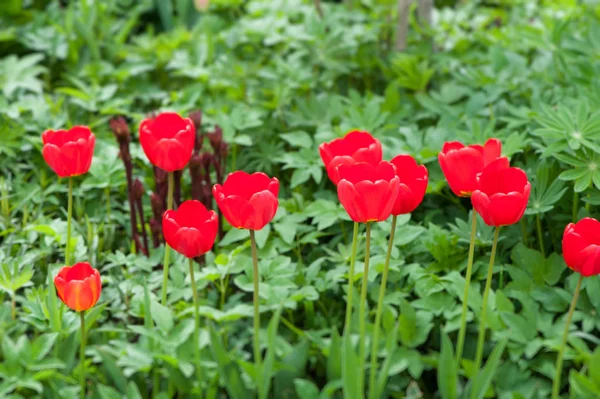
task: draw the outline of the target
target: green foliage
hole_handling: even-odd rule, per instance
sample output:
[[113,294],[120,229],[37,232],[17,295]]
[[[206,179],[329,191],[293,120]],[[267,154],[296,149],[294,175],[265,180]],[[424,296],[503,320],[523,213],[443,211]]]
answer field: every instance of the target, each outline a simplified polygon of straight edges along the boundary
[[[322,0],[323,19],[308,0],[212,0],[207,11],[197,9],[193,0],[0,1],[0,360],[0,397],[78,397],[78,317],[62,305],[52,285],[66,246],[66,182],[58,180],[41,157],[41,133],[46,129],[88,124],[98,138],[91,172],[75,179],[74,230],[70,244],[75,260],[91,262],[102,274],[103,289],[99,304],[85,316],[89,334],[86,369],[92,398],[192,397],[201,385],[208,397],[260,398],[359,398],[357,371],[356,335],[342,336],[352,226],[321,163],[317,146],[352,129],[368,130],[383,142],[385,159],[408,152],[428,167],[430,182],[424,203],[410,216],[399,216],[384,307],[376,391],[377,397],[506,398],[549,398],[556,353],[576,279],[560,257],[563,227],[572,220],[597,213],[600,202],[600,65],[600,8],[592,1],[437,2],[433,26],[423,27],[412,14],[407,52],[394,51],[397,10],[396,1],[355,1],[351,12],[345,4]],[[162,248],[153,249],[149,257],[132,251],[125,172],[108,121],[114,114],[127,117],[132,131],[131,153],[135,175],[149,192],[155,188],[151,170],[138,143],[137,126],[146,113],[168,109],[183,113],[201,108],[205,130],[219,124],[229,148],[226,170],[265,171],[281,180],[280,208],[273,222],[257,234],[260,264],[262,370],[255,370],[252,361],[252,266],[247,232],[228,228],[198,273],[202,327],[198,343],[195,339],[188,262],[175,254],[171,267],[168,305],[159,304]],[[450,193],[436,160],[444,141],[480,143],[493,136],[503,140],[503,154],[528,173],[533,191],[522,223],[502,229],[490,298],[484,368],[477,375],[472,365],[485,271],[494,230],[479,219],[463,362],[456,364],[453,347],[459,326],[470,229],[471,203]],[[594,398],[600,397],[600,280],[593,276],[584,283],[565,357],[563,397]],[[374,310],[391,225],[387,222],[373,226],[368,310]],[[195,379],[195,348],[199,347],[205,379]],[[189,174],[184,171],[182,198],[190,198]],[[364,258],[364,234],[361,230],[358,259]],[[362,275],[362,262],[357,262],[356,282]],[[146,217],[150,216],[149,200],[145,194]]]

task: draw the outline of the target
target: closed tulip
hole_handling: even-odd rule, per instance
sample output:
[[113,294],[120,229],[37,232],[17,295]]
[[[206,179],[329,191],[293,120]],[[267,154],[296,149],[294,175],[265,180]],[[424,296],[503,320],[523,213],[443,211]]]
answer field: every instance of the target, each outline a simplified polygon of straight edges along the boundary
[[503,226],[517,223],[523,215],[526,209],[530,193],[531,186],[524,171],[518,168],[512,167],[505,167],[503,159],[499,159],[487,166],[479,176],[478,180],[479,188],[473,192],[471,198],[474,209],[479,213],[487,225],[494,226]]
[[600,221],[589,217],[581,220],[574,224],[572,223],[568,224],[564,231],[562,244],[564,259],[568,267],[586,277],[600,274]]
[[398,155],[389,162],[395,166],[395,171],[400,180],[399,191],[397,198],[392,209],[392,215],[399,215],[413,212],[422,201],[426,192],[428,181],[428,169],[423,165],[418,165],[414,158],[409,155]]
[[140,124],[139,133],[140,142],[145,153],[152,164],[168,172],[171,172],[183,169],[189,161],[193,151],[195,142],[195,130],[193,122],[188,118],[183,118],[176,113],[168,112],[164,112],[155,117],[146,119]]
[[218,229],[218,223],[217,214],[211,210],[207,210],[205,206],[200,202],[195,200],[189,200],[182,203],[180,207],[176,210],[169,210],[164,213],[162,222],[163,228],[163,234],[168,245],[176,251],[189,258],[194,258],[206,253],[211,249],[215,241]]
[[324,143],[319,146],[320,155],[325,166],[329,177],[332,182],[337,185],[340,179],[336,168],[342,165],[349,165],[364,162],[375,166],[382,161],[382,147],[380,142],[369,133],[365,131],[354,130],[346,134],[343,138],[339,138],[327,143]]
[[[459,142],[446,142],[438,156],[439,163],[444,174],[451,189],[457,196],[468,197],[478,188],[477,175],[483,171],[484,167],[493,161],[501,157],[501,141],[493,138],[486,141],[485,145],[472,145],[466,146]],[[509,163],[507,158],[501,158],[504,165],[508,167]]]
[[223,185],[217,184],[213,187],[213,194],[217,204],[223,215],[232,226],[241,229],[260,230],[273,219],[277,211],[278,203],[279,182],[277,178],[270,178],[265,174],[260,172],[251,174],[241,171],[237,171],[228,175]]
[[68,177],[75,176],[87,173],[91,165],[95,143],[95,136],[87,126],[75,126],[68,130],[47,130],[42,135],[43,146],[42,153],[45,160],[54,172],[60,177]]
[[389,217],[399,192],[400,180],[396,174],[394,165],[383,160],[376,166],[366,163],[360,163],[340,166],[338,170],[340,178],[338,185],[338,197],[342,205],[353,221],[363,223],[384,221]]
[[68,307],[75,311],[84,311],[89,309],[97,303],[101,293],[101,280],[98,270],[92,268],[90,264],[85,262],[81,262],[71,266],[66,266],[62,268],[54,279],[54,283],[59,297]]

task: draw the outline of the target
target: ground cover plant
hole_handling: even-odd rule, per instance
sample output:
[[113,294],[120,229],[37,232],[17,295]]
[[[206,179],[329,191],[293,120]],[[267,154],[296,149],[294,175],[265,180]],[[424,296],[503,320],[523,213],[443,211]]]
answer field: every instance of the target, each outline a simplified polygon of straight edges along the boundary
[[110,0],[103,1],[7,0],[0,9],[0,398],[441,398],[600,398],[600,279],[600,224],[595,220],[600,202],[600,91],[597,60],[600,44],[600,4],[595,1],[436,1],[430,16],[404,1],[201,0],[196,1]]

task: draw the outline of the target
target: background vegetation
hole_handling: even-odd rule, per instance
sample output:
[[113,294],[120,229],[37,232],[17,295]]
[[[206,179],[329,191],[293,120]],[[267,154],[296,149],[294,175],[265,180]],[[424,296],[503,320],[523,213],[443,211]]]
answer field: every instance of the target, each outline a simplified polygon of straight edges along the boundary
[[[74,259],[90,261],[103,275],[103,292],[99,304],[86,317],[90,330],[87,367],[93,398],[149,398],[153,376],[160,376],[162,397],[190,397],[194,385],[191,292],[185,259],[176,255],[171,267],[169,308],[159,304],[162,250],[156,248],[148,257],[132,252],[124,168],[108,120],[115,115],[127,116],[133,133],[146,113],[169,108],[184,114],[200,108],[207,131],[219,124],[230,147],[226,170],[262,171],[281,179],[280,209],[273,223],[257,234],[261,260],[262,340],[271,366],[273,398],[342,397],[340,341],[352,225],[323,169],[316,146],[353,128],[366,129],[383,142],[386,159],[409,152],[430,170],[430,185],[424,202],[411,217],[399,217],[384,316],[387,397],[461,397],[438,383],[441,330],[456,341],[469,238],[468,201],[455,198],[447,187],[435,157],[446,139],[480,144],[488,137],[499,137],[513,165],[526,169],[534,187],[524,222],[502,229],[491,302],[488,354],[504,338],[508,343],[486,393],[489,398],[548,398],[565,314],[577,279],[560,257],[560,239],[566,223],[597,212],[600,201],[600,4],[592,0],[438,2],[429,27],[411,14],[407,51],[395,51],[397,10],[396,1],[357,0],[351,10],[345,4],[322,1],[322,18],[312,2],[297,0],[212,0],[207,11],[199,11],[192,1],[111,0],[95,1],[3,0],[0,5],[0,309],[0,398],[68,398],[77,396],[77,315],[66,310],[59,319],[51,279],[62,264],[66,225],[66,187],[42,161],[40,137],[42,130],[87,123],[98,137],[92,170],[75,184]],[[247,233],[229,229],[197,276],[202,290],[202,314],[207,323],[200,340],[210,396],[244,398],[251,389],[251,261]],[[564,390],[573,398],[600,398],[600,295],[600,279],[585,279],[566,353]],[[470,319],[476,322],[493,230],[479,221]],[[374,227],[369,298],[374,305],[387,242],[389,222]],[[131,148],[136,175],[152,191],[153,175],[134,133]],[[470,324],[464,356],[473,358],[477,323]],[[183,198],[189,198],[189,173],[184,173]],[[280,325],[268,321],[280,310]],[[459,373],[471,377],[468,361]],[[148,195],[143,200],[151,214]]]

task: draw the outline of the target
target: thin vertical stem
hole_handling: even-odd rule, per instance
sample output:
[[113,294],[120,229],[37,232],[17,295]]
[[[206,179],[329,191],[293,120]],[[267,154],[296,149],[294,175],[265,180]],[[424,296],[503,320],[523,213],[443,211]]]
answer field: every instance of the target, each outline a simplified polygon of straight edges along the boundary
[[351,331],[351,322],[353,302],[354,275],[356,254],[357,250],[358,234],[359,226],[358,222],[354,222],[354,226],[352,244],[350,264],[348,279],[348,287],[347,302],[345,320],[345,325],[344,330],[347,335],[349,335]]
[[[170,248],[167,242],[165,240],[165,250],[163,266],[163,278],[162,299],[162,303],[165,307],[167,303],[167,289],[169,273],[169,266]],[[174,177],[173,172],[169,172],[168,177],[168,183],[167,210],[172,209],[173,203]]]
[[365,309],[367,300],[366,300],[368,284],[368,278],[370,255],[371,227],[371,222],[366,222],[366,233],[365,254],[364,269],[361,288],[359,308],[359,330],[360,334],[359,339],[359,366],[358,370],[359,374],[359,381],[360,393],[364,392],[364,373],[365,343],[366,321]]
[[481,365],[483,354],[483,348],[484,344],[486,327],[487,307],[493,272],[493,269],[497,247],[498,238],[499,236],[500,226],[496,226],[494,234],[493,244],[492,247],[485,286],[481,312],[479,332],[477,346],[475,365],[475,373],[479,372]]
[[562,371],[563,359],[565,349],[572,318],[578,299],[582,282],[583,280],[583,275],[580,275],[575,290],[570,306],[567,317],[565,328],[563,334],[561,345],[557,356],[555,376],[553,382],[552,399],[558,399],[560,390],[560,383]]
[[376,371],[379,337],[381,319],[385,294],[387,283],[391,254],[393,247],[395,232],[397,221],[397,217],[395,214],[392,219],[392,224],[382,277],[379,293],[375,319],[371,356],[370,368],[369,389],[369,398],[375,398],[375,391]]
[[67,213],[68,211],[67,220],[67,237],[65,253],[65,261],[67,267],[71,265],[70,260],[71,262],[70,251],[71,231],[72,219],[73,197],[73,192],[72,177],[68,177],[68,208]]
[[253,294],[254,316],[253,324],[254,328],[253,340],[254,352],[254,358],[257,370],[257,376],[260,376],[261,359],[260,348],[260,338],[259,334],[260,330],[259,295],[259,275],[258,262],[257,249],[254,230],[250,230],[250,235],[252,251],[253,267],[253,283],[254,287]]
[[199,304],[196,281],[194,274],[194,263],[193,258],[189,258],[189,269],[191,281],[192,289],[194,311],[195,325],[195,332],[194,336],[195,342],[194,346],[196,351],[197,372],[197,376],[199,385],[199,397],[202,397],[202,380],[203,382],[202,373],[200,359],[200,352],[199,341],[200,327]]
[[85,311],[80,311],[81,335],[80,360],[80,395],[82,399],[86,398],[86,392],[85,369],[85,352],[86,342],[85,319]]
[[545,259],[545,252],[543,236],[541,221],[541,219],[539,214],[540,213],[536,214],[536,222],[539,245],[539,248],[542,255]]
[[472,222],[467,266],[465,286],[463,297],[461,320],[457,344],[456,359],[457,365],[460,366],[463,351],[467,325],[466,320],[468,308],[468,301],[471,278],[474,259],[474,254],[475,242],[477,227],[477,214],[473,209],[472,214]]

